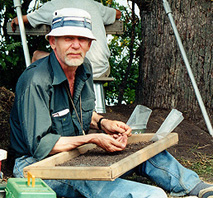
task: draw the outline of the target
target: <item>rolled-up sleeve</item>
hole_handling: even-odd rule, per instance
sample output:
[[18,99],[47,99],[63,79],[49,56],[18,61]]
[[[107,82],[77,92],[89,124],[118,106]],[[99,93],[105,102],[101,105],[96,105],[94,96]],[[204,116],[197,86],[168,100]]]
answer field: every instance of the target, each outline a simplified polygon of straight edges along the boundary
[[19,118],[22,134],[23,138],[28,150],[33,157],[39,160],[42,159],[48,155],[60,137],[60,135],[53,131],[51,127],[52,123],[50,114],[49,109],[49,97],[48,93],[43,88],[34,85],[30,85],[20,97],[18,102],[18,106]]
[[53,11],[57,10],[58,9],[55,4],[50,1],[48,2],[47,2],[41,7],[37,10],[28,14],[27,15],[28,20],[31,26],[35,27],[40,24],[42,24],[51,25],[52,23],[53,15]]
[[98,9],[101,14],[104,25],[114,24],[113,23],[115,22],[116,18],[116,10],[114,8],[106,7],[108,6],[103,6],[101,3],[95,2],[98,7]]

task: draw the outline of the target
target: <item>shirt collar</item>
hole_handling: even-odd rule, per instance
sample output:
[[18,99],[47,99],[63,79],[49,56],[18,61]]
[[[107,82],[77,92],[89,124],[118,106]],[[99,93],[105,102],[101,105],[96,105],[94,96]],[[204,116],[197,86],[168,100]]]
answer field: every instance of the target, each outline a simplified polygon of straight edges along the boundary
[[87,66],[86,68],[86,63],[85,62],[80,66],[79,66],[76,72],[76,76],[80,78],[82,81],[86,81],[91,75],[91,70],[90,72]]
[[67,79],[57,59],[54,52],[52,51],[50,55],[50,61],[53,71],[53,85],[56,85],[60,84],[66,80],[67,80]]

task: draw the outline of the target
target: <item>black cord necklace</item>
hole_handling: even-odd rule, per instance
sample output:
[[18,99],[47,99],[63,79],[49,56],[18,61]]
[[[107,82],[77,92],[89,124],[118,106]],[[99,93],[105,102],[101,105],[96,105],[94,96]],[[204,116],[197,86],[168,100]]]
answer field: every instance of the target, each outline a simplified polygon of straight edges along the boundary
[[83,123],[82,110],[81,95],[80,96],[80,112],[81,120],[79,117],[76,109],[73,101],[69,90],[68,91],[68,87],[65,85],[66,90],[72,105],[77,117],[81,127],[83,135],[85,135],[85,133],[83,129]]

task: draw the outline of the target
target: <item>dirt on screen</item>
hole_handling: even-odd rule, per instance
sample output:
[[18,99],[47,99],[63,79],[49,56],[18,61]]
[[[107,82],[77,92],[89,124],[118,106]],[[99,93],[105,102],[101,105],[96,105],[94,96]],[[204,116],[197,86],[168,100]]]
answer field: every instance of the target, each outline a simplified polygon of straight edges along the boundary
[[152,143],[153,142],[138,142],[140,143],[136,143],[128,144],[124,151],[119,151],[111,153],[107,152],[101,148],[99,147],[97,147],[85,153],[62,164],[58,164],[58,166],[88,166],[109,166],[127,157]]

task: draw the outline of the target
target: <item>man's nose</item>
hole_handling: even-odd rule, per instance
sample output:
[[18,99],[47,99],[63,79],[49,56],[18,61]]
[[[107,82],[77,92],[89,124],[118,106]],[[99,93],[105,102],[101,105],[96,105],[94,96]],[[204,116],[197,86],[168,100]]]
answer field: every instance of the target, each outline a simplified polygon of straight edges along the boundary
[[79,48],[80,46],[80,42],[78,38],[74,38],[71,43],[71,47],[74,48]]

